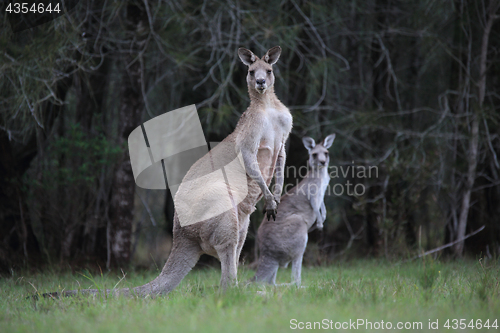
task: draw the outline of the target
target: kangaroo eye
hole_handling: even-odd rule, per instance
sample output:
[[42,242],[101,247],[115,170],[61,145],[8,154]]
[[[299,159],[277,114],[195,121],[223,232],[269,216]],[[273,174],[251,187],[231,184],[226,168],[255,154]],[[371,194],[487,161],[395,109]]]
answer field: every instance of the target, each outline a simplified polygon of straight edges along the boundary
[[272,70],[267,70],[267,74],[271,74],[272,72]]
[[317,158],[317,153],[314,153],[312,154],[313,158]]
[[251,70],[250,72],[249,70],[249,74],[252,76],[254,76],[255,72],[256,71]]
[[329,154],[329,152],[325,152],[325,155],[328,156]]

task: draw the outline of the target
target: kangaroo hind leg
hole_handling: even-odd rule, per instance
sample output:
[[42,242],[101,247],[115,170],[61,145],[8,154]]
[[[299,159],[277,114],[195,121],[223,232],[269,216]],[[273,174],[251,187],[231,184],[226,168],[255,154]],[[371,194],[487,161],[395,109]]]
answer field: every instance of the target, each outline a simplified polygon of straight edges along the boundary
[[296,284],[298,286],[302,285],[301,284],[301,270],[303,258],[303,253],[297,257],[293,259],[292,264],[292,284]]
[[154,280],[142,286],[133,289],[135,293],[144,296],[148,294],[155,295],[166,294],[173,290],[196,264],[200,258],[201,252],[198,243],[184,239],[176,241],[174,238],[174,243],[171,252],[167,261],[159,276]]
[[268,256],[263,255],[259,260],[258,268],[255,276],[253,281],[260,282],[264,282],[270,284],[275,285],[276,277],[277,272],[279,267],[279,262],[275,259]]
[[237,263],[239,263],[240,258],[242,249],[246,239],[248,231],[249,221],[249,215],[245,215],[247,216],[240,218],[241,223],[242,223],[239,227],[240,229],[238,233],[237,258],[236,256]]
[[237,245],[232,243],[229,244],[221,245],[215,247],[216,251],[221,263],[221,274],[220,287],[224,292],[230,284],[237,284]]

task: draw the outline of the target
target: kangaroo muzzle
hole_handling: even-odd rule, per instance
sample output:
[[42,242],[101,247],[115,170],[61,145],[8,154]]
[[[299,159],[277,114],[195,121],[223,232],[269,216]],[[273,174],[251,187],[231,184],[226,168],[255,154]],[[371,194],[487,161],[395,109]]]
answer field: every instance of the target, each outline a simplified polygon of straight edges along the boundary
[[265,79],[258,79],[256,80],[255,89],[260,93],[264,93],[267,88],[267,85]]

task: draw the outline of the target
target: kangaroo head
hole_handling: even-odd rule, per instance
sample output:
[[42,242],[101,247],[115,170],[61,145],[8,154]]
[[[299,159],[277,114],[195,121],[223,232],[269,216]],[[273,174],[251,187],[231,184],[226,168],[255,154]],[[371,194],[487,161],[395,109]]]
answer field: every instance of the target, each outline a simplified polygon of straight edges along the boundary
[[308,165],[313,169],[317,169],[327,167],[329,163],[329,154],[328,149],[332,144],[335,138],[335,134],[330,134],[332,135],[327,136],[323,141],[317,144],[315,143],[314,139],[305,136],[302,140],[305,147],[308,151],[309,155]]
[[248,66],[247,82],[249,89],[255,89],[258,93],[263,94],[274,85],[275,77],[271,66],[277,62],[281,53],[281,46],[275,46],[267,51],[265,55],[261,58],[257,57],[254,53],[247,49],[239,47],[238,54],[243,63]]

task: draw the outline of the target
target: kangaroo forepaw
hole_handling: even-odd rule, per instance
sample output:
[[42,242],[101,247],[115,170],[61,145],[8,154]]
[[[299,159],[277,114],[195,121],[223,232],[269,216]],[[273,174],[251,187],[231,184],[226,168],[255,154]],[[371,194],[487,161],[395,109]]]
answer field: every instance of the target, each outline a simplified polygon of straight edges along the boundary
[[270,200],[266,200],[266,204],[264,210],[265,213],[269,221],[272,216],[274,221],[275,219],[276,221],[277,209],[277,203],[274,198],[270,198]]
[[275,209],[268,209],[267,208],[266,213],[268,220],[269,221],[271,217],[272,217],[274,221],[276,220],[277,210]]

